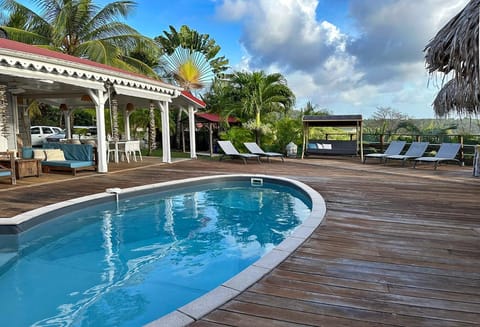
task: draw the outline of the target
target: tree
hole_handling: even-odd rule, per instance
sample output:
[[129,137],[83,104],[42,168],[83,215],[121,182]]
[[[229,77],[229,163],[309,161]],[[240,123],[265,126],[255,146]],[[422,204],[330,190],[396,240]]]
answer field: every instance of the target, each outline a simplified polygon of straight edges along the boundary
[[[208,34],[201,34],[185,25],[183,25],[178,32],[173,26],[170,26],[170,32],[164,31],[164,35],[154,38],[161,46],[164,53],[160,59],[158,70],[160,76],[167,81],[173,84],[179,85],[188,91],[199,90],[204,88],[210,84],[215,77],[220,75],[228,69],[228,61],[224,56],[218,57],[217,56],[221,48]],[[181,127],[182,113],[180,110],[177,115],[176,124],[176,146],[180,147]]]
[[287,113],[291,108],[295,101],[295,97],[292,91],[287,85],[285,78],[281,74],[277,73],[268,75],[261,71],[256,72],[238,72],[234,73],[230,81],[233,88],[232,98],[238,100],[237,104],[228,109],[229,111],[240,110],[239,113],[246,117],[254,119],[256,142],[260,144],[261,120],[261,115],[270,112],[280,112]]
[[154,70],[146,63],[129,54],[134,51],[140,51],[154,57],[159,57],[160,49],[157,43],[147,37],[143,36],[130,26],[122,22],[134,8],[137,3],[128,0],[118,1],[107,4],[101,9],[90,0],[38,0],[34,1],[35,6],[42,12],[39,14],[16,1],[10,0],[0,0],[0,7],[9,13],[9,17],[5,19],[3,28],[11,39],[25,43],[36,45],[78,57],[89,59],[93,61],[155,77],[157,76]]
[[318,105],[315,105],[308,101],[305,106],[305,107],[302,108],[303,115],[309,115],[326,116],[331,115],[331,112],[327,109],[326,108],[320,109],[319,110]]
[[376,112],[372,116],[373,121],[372,123],[375,134],[385,135],[386,134],[390,134],[394,133],[397,128],[400,122],[408,119],[407,115],[403,114],[396,110],[389,107],[377,107]]

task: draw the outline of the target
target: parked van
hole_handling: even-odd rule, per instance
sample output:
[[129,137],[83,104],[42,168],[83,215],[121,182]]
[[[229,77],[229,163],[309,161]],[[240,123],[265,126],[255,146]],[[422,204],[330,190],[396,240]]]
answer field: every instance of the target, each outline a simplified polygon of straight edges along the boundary
[[62,129],[58,127],[48,126],[31,126],[30,129],[32,146],[40,146],[47,142],[46,138],[54,134],[62,133],[63,131]]

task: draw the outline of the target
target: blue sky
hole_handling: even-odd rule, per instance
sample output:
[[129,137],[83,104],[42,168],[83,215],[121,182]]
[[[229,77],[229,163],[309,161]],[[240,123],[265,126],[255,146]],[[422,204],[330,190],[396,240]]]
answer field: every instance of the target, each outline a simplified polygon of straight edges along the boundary
[[[336,114],[361,114],[367,119],[380,107],[389,107],[415,118],[429,118],[435,116],[431,104],[441,84],[441,78],[431,79],[425,69],[423,48],[443,25],[466,5],[469,0],[171,0],[137,0],[138,5],[134,13],[127,19],[127,23],[143,34],[152,37],[160,35],[171,25],[178,29],[185,24],[203,34],[209,34],[222,48],[221,55],[226,56],[233,70],[263,70],[268,73],[278,72],[284,75],[297,97],[297,109],[309,101]],[[112,1],[93,0],[102,5]]]

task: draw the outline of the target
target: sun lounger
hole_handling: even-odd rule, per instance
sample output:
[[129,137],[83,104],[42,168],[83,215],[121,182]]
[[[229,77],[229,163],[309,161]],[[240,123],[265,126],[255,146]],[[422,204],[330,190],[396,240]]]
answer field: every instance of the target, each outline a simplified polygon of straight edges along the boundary
[[429,142],[412,142],[412,143],[407,151],[404,155],[390,155],[385,157],[385,159],[384,163],[386,164],[388,160],[402,160],[402,165],[405,165],[405,162],[408,160],[414,159],[422,156],[425,152],[429,144]]
[[260,156],[258,155],[247,153],[239,153],[238,151],[230,141],[219,141],[217,142],[221,149],[224,153],[220,158],[220,162],[225,156],[228,156],[233,159],[234,159],[238,158],[243,160],[244,164],[248,163],[247,162],[247,159],[256,159],[260,164]]
[[425,162],[434,163],[434,169],[437,169],[438,163],[446,161],[455,161],[460,165],[461,161],[455,158],[459,151],[461,147],[461,143],[442,143],[436,155],[432,157],[420,157],[415,159],[413,167],[415,168],[417,163],[421,162]]
[[253,142],[246,142],[244,144],[247,149],[250,153],[255,154],[261,157],[266,157],[270,163],[270,158],[281,158],[282,162],[284,161],[284,155],[280,153],[274,152],[264,152],[257,143]]
[[365,155],[363,163],[365,163],[367,158],[378,158],[382,161],[384,161],[387,156],[395,155],[399,155],[402,151],[406,143],[405,141],[392,141],[387,148],[384,153],[373,153]]

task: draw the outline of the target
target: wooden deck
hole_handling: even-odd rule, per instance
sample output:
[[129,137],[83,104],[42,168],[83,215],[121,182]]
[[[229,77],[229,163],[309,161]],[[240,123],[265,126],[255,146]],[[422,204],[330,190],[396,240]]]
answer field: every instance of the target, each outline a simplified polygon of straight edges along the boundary
[[244,326],[480,326],[480,179],[472,177],[471,168],[441,165],[436,172],[431,166],[423,165],[416,169],[401,167],[395,163],[385,166],[374,163],[361,164],[359,159],[315,159],[276,161],[262,164],[250,163],[245,165],[238,161],[189,160],[166,165],[156,158],[148,158],[143,164],[125,166],[121,164],[109,167],[114,171],[105,175],[82,171],[75,177],[65,174],[56,174],[22,179],[13,188],[0,179],[0,217],[9,217],[24,211],[70,198],[103,191],[109,187],[125,187],[197,176],[232,173],[257,173],[288,177],[299,180],[309,185],[323,195],[327,203],[326,222],[293,254],[278,267],[242,294],[194,323],[194,327]]

